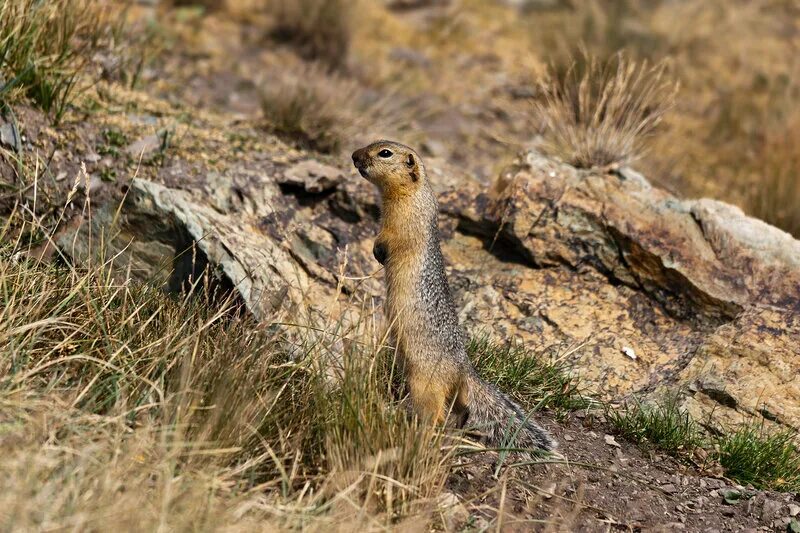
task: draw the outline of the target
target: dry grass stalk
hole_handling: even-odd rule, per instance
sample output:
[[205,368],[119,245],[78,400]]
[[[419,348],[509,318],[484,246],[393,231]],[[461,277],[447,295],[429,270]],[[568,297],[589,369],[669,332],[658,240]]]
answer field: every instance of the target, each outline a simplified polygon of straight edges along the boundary
[[755,216],[788,232],[800,239],[800,136],[797,132],[798,124],[790,124],[785,129],[779,130],[767,129],[764,140],[758,145],[753,174],[757,177],[753,181],[753,190],[748,203],[748,211]]
[[201,7],[207,11],[211,11],[222,10],[226,8],[228,4],[227,0],[169,0],[168,3],[176,7]]
[[557,77],[544,89],[542,98],[534,102],[535,114],[544,126],[545,147],[550,153],[579,168],[601,167],[626,164],[642,156],[645,151],[647,138],[655,132],[664,114],[672,106],[677,86],[667,79],[664,63],[650,68],[646,63],[638,64],[620,54],[605,63],[585,54],[582,61],[574,63],[563,76]]
[[167,527],[175,529],[213,529],[224,526],[245,528],[260,524],[275,528],[352,524],[355,529],[382,529],[408,513],[429,512],[449,470],[449,454],[442,452],[444,434],[411,418],[390,393],[384,355],[367,336],[344,359],[344,371],[338,383],[326,378],[330,370],[320,366],[319,351],[328,349],[312,339],[300,354],[286,346],[279,327],[232,316],[230,303],[215,308],[202,288],[195,297],[174,298],[127,279],[120,282],[111,261],[102,261],[83,269],[40,266],[18,259],[25,248],[18,243],[0,247],[0,444],[4,451],[0,460],[0,528],[5,529],[78,528],[149,530]]

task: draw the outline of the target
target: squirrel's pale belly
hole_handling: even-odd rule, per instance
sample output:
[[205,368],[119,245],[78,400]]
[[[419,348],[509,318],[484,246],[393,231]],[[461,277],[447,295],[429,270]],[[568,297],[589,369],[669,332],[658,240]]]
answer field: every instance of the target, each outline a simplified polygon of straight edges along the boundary
[[418,287],[422,265],[421,258],[395,258],[390,259],[390,263],[387,267],[387,296],[385,308],[390,328],[397,342],[405,349],[409,349],[423,339],[417,339],[420,333],[422,315],[420,311],[420,301]]

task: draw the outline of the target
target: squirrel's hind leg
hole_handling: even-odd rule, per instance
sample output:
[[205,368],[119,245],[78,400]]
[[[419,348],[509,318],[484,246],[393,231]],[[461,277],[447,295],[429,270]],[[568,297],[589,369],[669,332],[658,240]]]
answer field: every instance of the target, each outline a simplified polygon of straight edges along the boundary
[[419,379],[419,376],[410,376],[408,384],[412,405],[415,412],[422,419],[439,424],[444,423],[445,419],[446,389],[442,384],[430,379]]

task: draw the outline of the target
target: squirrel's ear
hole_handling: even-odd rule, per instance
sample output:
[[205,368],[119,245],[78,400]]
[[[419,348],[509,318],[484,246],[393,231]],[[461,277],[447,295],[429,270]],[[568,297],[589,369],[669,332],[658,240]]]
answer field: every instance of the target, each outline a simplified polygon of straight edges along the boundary
[[406,161],[406,164],[410,170],[410,174],[412,181],[416,182],[419,178],[418,170],[417,170],[415,158],[413,154],[408,154]]

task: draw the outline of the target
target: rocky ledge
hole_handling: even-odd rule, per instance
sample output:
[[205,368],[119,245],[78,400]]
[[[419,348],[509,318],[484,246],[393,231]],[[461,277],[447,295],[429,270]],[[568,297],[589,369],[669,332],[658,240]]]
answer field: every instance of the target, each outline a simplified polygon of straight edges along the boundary
[[[441,225],[451,284],[468,330],[524,343],[571,364],[592,391],[610,400],[635,395],[659,395],[667,389],[680,391],[687,408],[703,423],[722,427],[754,417],[797,428],[800,419],[800,241],[724,203],[711,200],[681,200],[657,188],[633,170],[582,171],[530,152],[505,171],[489,188],[464,178],[455,185],[435,168],[428,169],[442,203]],[[93,217],[93,231],[114,232],[113,245],[134,274],[149,280],[160,278],[168,290],[178,290],[211,267],[214,283],[235,293],[246,309],[260,319],[298,313],[321,324],[358,324],[365,308],[371,315],[381,308],[382,276],[371,250],[379,210],[371,186],[353,174],[311,159],[284,162],[261,160],[183,182],[179,163],[165,170],[163,182],[131,181],[115,229],[110,230],[118,206],[110,201]],[[74,255],[85,254],[88,226],[60,235],[63,250]]]

